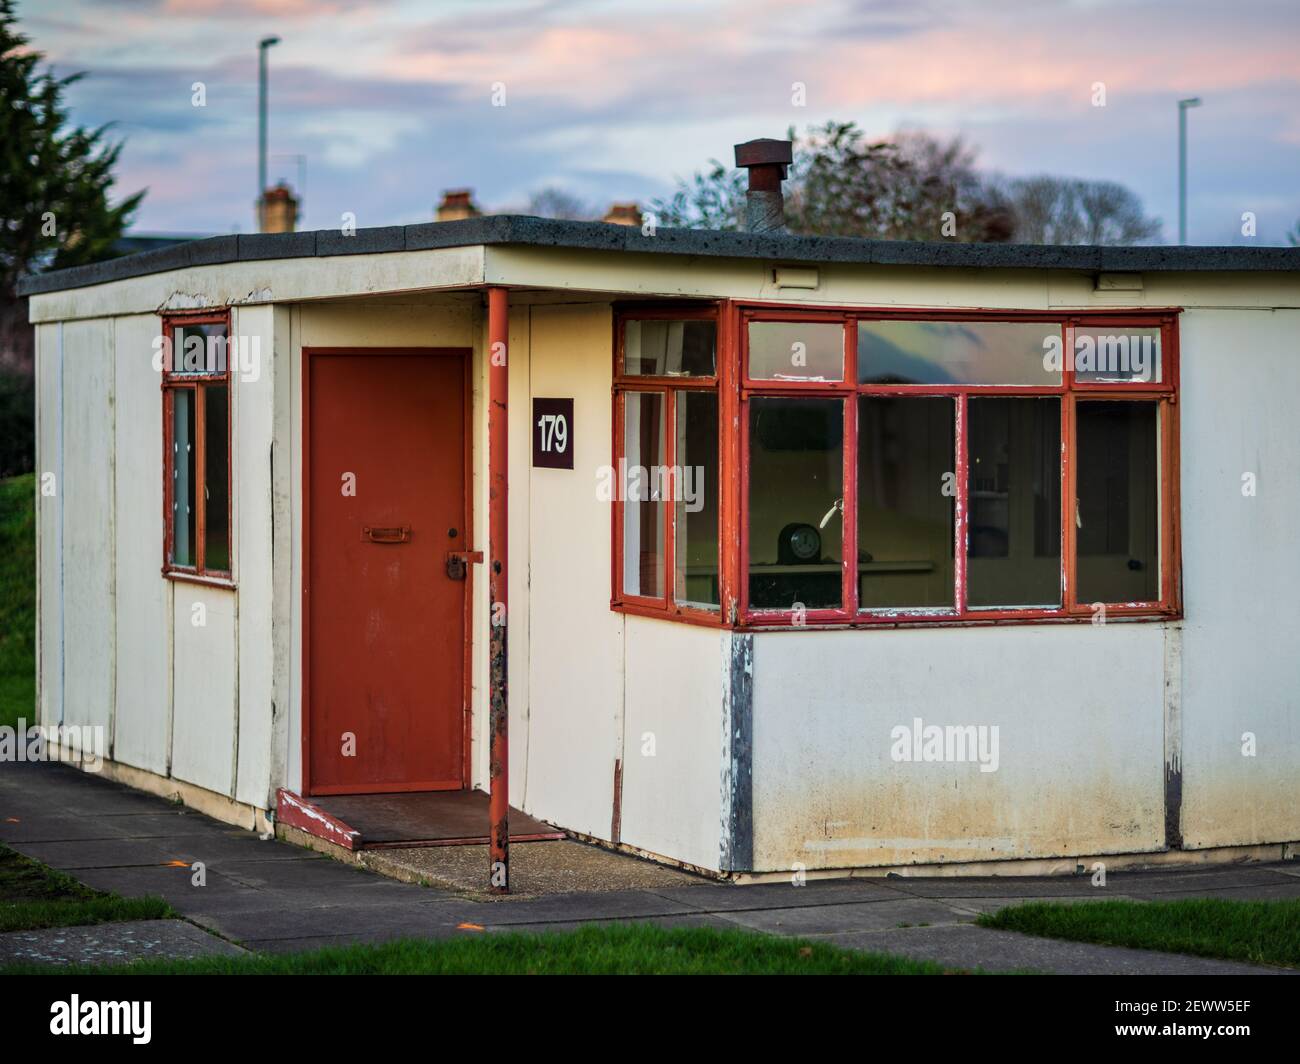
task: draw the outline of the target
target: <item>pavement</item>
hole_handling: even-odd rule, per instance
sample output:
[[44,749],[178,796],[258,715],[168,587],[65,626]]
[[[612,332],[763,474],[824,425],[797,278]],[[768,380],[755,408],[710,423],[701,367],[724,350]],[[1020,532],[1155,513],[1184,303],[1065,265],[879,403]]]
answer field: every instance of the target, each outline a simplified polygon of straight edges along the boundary
[[[54,963],[72,959],[195,954],[207,934],[209,951],[295,952],[324,946],[510,931],[549,932],[601,921],[634,921],[674,927],[748,928],[757,932],[811,938],[850,948],[934,960],[953,967],[1087,974],[1297,974],[1286,970],[1172,954],[1058,941],[976,927],[979,913],[1030,901],[1074,902],[1101,898],[1146,900],[1190,897],[1300,898],[1300,865],[1295,862],[1110,873],[1106,888],[1092,888],[1090,877],[888,877],[745,885],[721,883],[575,842],[518,844],[511,851],[520,868],[533,867],[530,892],[501,901],[480,901],[457,889],[456,877],[469,877],[474,847],[452,856],[390,850],[417,871],[408,883],[212,820],[199,813],[59,764],[0,763],[0,843],[66,872],[90,886],[127,896],[162,896],[184,918],[151,928],[117,925],[0,935],[0,961],[45,958]],[[437,876],[420,876],[420,861],[439,863]],[[546,870],[557,864],[578,868],[569,877]],[[608,889],[573,889],[595,883]]]

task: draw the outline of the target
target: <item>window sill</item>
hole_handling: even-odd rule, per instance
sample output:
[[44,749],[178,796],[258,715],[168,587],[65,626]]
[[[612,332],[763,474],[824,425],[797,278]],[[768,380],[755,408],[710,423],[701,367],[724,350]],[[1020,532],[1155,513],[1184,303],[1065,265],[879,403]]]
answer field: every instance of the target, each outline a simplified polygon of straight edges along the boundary
[[181,583],[195,584],[203,586],[233,591],[237,590],[237,586],[229,576],[221,577],[164,568],[161,572],[165,579]]
[[[1056,614],[1045,613],[1019,616],[941,616],[903,615],[867,620],[810,618],[802,624],[795,624],[790,619],[752,615],[734,625],[737,630],[752,631],[863,630],[879,629],[974,628],[1038,625],[1062,625],[1095,624],[1092,614]],[[1124,623],[1142,623],[1179,621],[1184,618],[1181,610],[1169,609],[1146,611],[1111,611],[1101,626]]]
[[688,624],[700,627],[718,628],[725,627],[718,612],[676,607],[671,610],[630,602],[611,601],[610,608],[614,612],[678,623]]

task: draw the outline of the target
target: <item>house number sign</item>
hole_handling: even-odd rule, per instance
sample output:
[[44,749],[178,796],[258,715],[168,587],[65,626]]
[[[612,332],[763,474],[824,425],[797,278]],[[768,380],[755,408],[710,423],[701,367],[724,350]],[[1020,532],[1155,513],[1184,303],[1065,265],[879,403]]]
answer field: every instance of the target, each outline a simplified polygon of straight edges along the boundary
[[532,410],[533,423],[532,434],[532,466],[542,468],[573,469],[574,428],[573,423],[574,400],[570,398],[534,398]]

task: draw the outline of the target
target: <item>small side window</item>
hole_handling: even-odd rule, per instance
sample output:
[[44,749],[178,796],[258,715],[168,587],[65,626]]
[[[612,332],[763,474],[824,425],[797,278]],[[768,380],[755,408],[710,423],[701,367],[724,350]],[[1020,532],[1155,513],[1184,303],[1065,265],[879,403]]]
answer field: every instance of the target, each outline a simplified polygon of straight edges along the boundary
[[226,580],[231,576],[230,419],[229,327],[225,313],[164,320],[163,407],[164,439],[165,545],[164,572]]

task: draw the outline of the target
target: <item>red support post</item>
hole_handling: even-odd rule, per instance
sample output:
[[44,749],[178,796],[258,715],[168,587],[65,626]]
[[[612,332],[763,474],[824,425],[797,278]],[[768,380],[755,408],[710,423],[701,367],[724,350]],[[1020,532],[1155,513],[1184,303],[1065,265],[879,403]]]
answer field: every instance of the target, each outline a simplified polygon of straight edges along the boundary
[[490,889],[497,893],[509,893],[508,691],[507,611],[508,587],[508,291],[503,287],[488,288],[488,438],[489,536],[488,548],[489,604],[490,840]]

